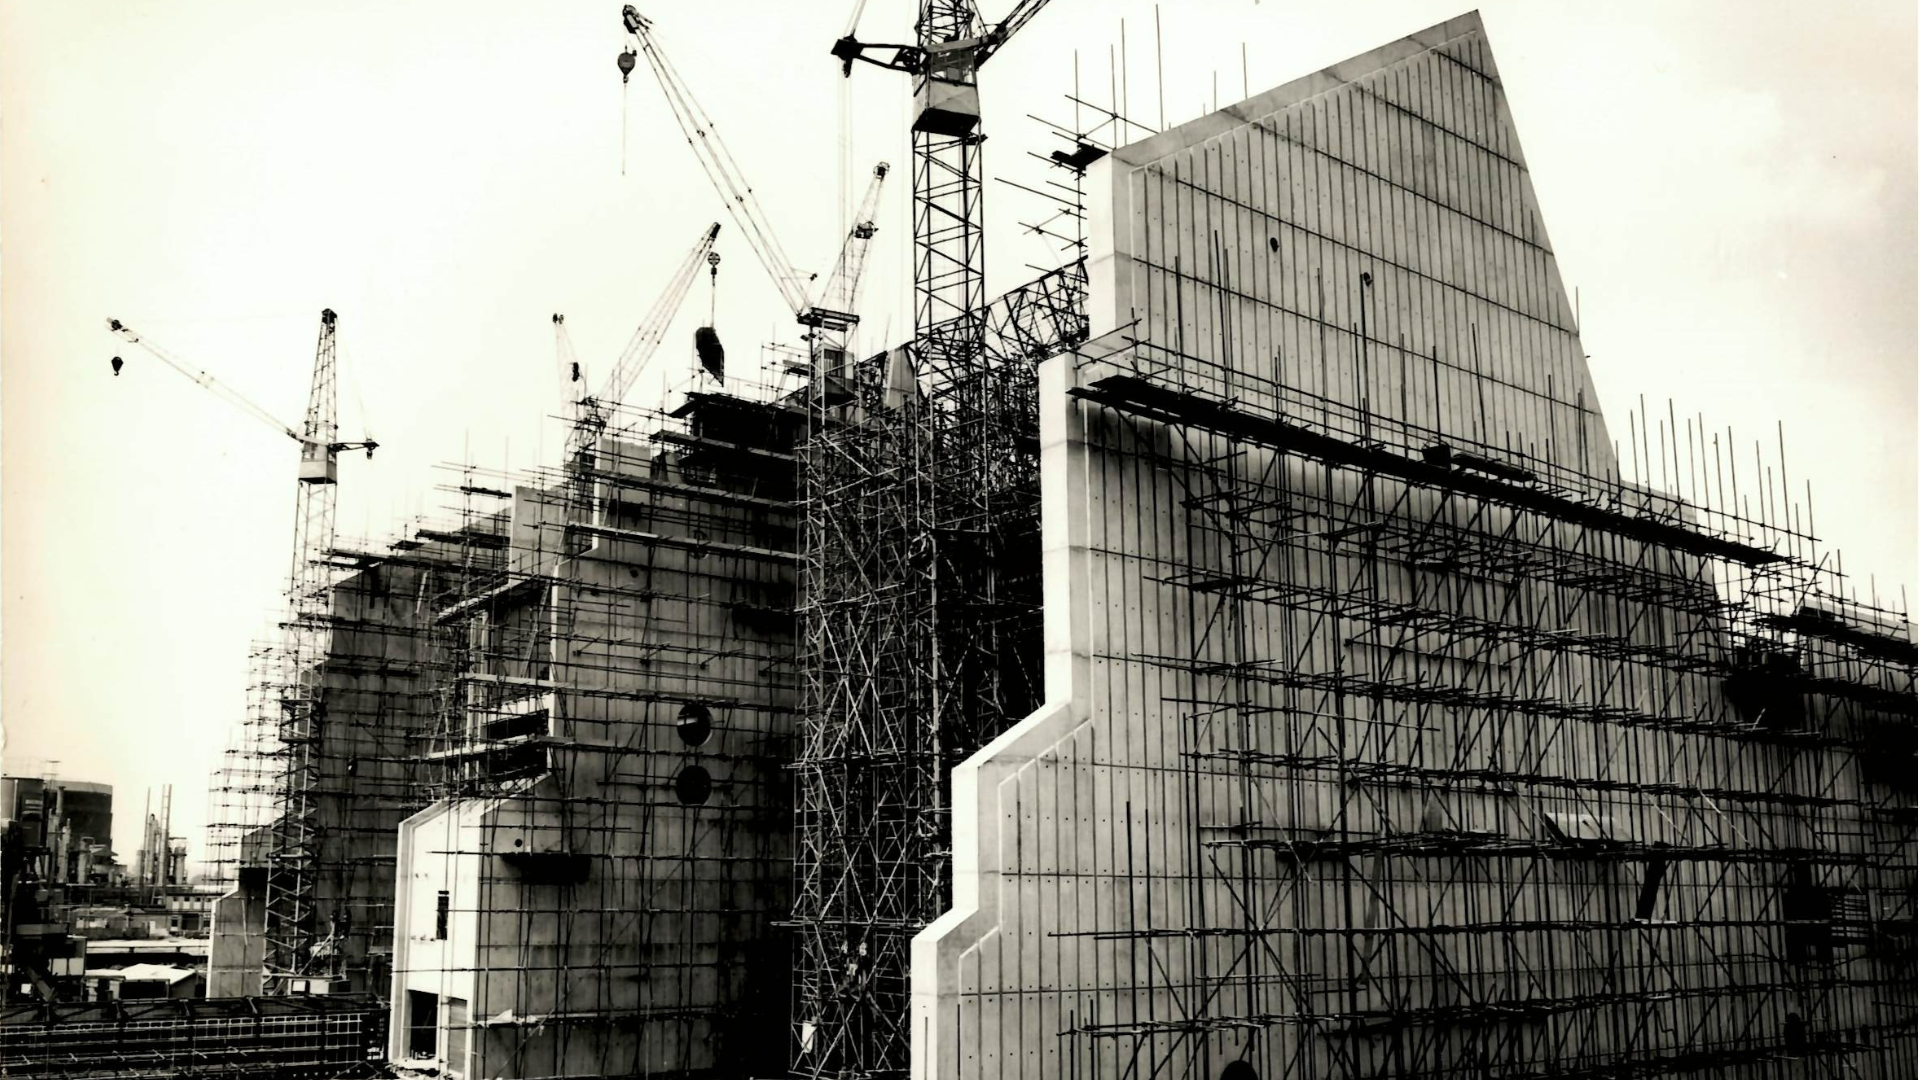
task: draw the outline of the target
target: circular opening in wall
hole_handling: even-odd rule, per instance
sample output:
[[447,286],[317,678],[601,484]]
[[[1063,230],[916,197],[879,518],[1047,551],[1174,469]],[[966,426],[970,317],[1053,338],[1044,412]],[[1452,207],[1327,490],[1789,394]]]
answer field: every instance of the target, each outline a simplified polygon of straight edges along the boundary
[[712,735],[712,720],[710,712],[707,707],[699,703],[688,703],[682,707],[679,713],[676,728],[679,737],[684,744],[695,747],[705,744]]
[[1258,1073],[1250,1064],[1243,1060],[1237,1060],[1227,1064],[1219,1075],[1219,1080],[1259,1080]]
[[683,805],[692,806],[705,804],[712,792],[712,778],[706,769],[696,764],[681,769],[674,779],[674,788],[677,799]]

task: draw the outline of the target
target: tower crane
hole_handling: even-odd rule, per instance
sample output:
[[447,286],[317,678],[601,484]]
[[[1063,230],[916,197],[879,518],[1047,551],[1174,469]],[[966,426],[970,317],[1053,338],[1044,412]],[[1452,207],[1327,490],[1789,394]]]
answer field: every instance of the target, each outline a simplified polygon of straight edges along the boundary
[[[848,77],[856,60],[907,74],[913,78],[912,171],[915,381],[924,377],[925,406],[905,412],[928,455],[904,480],[931,511],[929,519],[908,525],[906,554],[860,571],[890,584],[899,582],[914,595],[913,645],[859,671],[825,676],[833,685],[807,705],[810,725],[876,730],[875,739],[907,746],[917,779],[901,788],[885,824],[868,832],[845,830],[800,839],[844,883],[796,902],[797,1034],[792,1072],[818,1080],[907,1076],[914,1033],[907,1012],[911,939],[946,908],[952,847],[946,769],[997,733],[1023,706],[1000,662],[1014,652],[995,620],[1019,604],[1019,586],[1003,586],[996,547],[1010,507],[1022,506],[1022,461],[1031,435],[1008,419],[1028,395],[1018,391],[1031,370],[998,370],[987,345],[979,69],[1046,5],[1047,0],[1020,0],[1006,19],[988,26],[972,0],[918,0],[915,44],[864,43],[854,36],[858,20],[830,49]],[[882,847],[925,869],[906,901],[884,909],[867,903],[844,884],[869,875],[870,851]],[[877,708],[878,690],[900,681],[915,686],[908,719]],[[860,635],[870,628],[844,616],[814,613],[815,620],[847,619],[836,631]],[[857,785],[871,777],[864,763],[839,762]],[[827,558],[857,557],[826,542]]]
[[870,243],[878,230],[874,218],[880,194],[890,169],[887,163],[881,162],[874,167],[869,185],[854,216],[854,221],[833,268],[814,301],[798,316],[800,324],[810,329],[809,338],[814,371],[821,376],[841,376],[845,373],[849,335],[859,320],[858,299]]
[[317,909],[317,795],[321,783],[319,747],[326,722],[325,689],[317,673],[330,645],[331,581],[323,556],[333,547],[339,452],[361,448],[371,457],[378,444],[372,440],[342,441],[337,438],[336,313],[323,309],[305,417],[299,429],[279,421],[271,413],[202,371],[192,368],[117,319],[108,320],[109,329],[258,420],[295,440],[300,445],[290,583],[291,617],[285,625],[291,667],[281,684],[278,738],[285,762],[277,797],[268,862],[265,959],[269,992],[280,994],[332,989],[340,973],[341,950],[324,947]]
[[921,363],[936,372],[967,370],[979,360],[983,345],[985,304],[981,145],[984,141],[978,92],[978,70],[1045,6],[1049,0],[1021,0],[1006,18],[988,27],[972,0],[919,0],[916,44],[864,43],[850,32],[835,42],[831,50],[848,76],[856,60],[909,74],[914,79],[913,161],[915,336]]
[[[337,479],[337,453],[343,450],[364,449],[370,457],[379,444],[371,440],[319,444],[300,430],[284,423],[270,412],[218,380],[207,371],[195,368],[146,338],[118,319],[109,318],[107,322],[108,329],[124,340],[137,345],[176,371],[252,417],[302,445],[302,479],[311,482],[334,483]],[[323,342],[334,314],[323,310]],[[320,464],[314,466],[315,479],[307,480],[307,464],[310,460]],[[123,363],[120,357],[113,357],[114,374],[118,375]],[[323,472],[327,479],[317,479]]]

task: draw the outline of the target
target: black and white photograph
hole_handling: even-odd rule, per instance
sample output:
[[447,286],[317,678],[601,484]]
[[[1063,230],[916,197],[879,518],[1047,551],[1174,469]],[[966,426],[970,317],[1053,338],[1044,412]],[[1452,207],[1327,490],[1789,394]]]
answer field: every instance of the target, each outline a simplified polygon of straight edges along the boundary
[[1916,957],[1920,389],[1920,13],[1899,0],[1483,0],[387,0],[0,0],[0,1077],[94,1080],[1920,1080]]

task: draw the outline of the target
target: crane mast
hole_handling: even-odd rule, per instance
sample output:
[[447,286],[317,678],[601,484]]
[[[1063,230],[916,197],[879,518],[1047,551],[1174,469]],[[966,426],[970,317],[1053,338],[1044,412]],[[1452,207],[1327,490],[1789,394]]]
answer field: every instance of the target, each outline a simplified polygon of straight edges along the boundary
[[[316,794],[321,782],[319,753],[326,723],[325,689],[321,675],[330,643],[331,577],[322,557],[333,545],[337,488],[337,449],[336,314],[323,309],[304,423],[296,494],[294,543],[290,576],[292,608],[287,628],[287,671],[280,702],[279,740],[285,760],[268,860],[266,918],[268,992],[282,994],[324,989],[343,973],[341,950],[323,946],[316,902],[318,864]],[[341,928],[330,925],[324,929],[329,942]]]
[[[979,69],[1047,0],[1024,0],[1000,24],[985,25],[972,0],[919,0],[915,44],[867,44],[847,33],[831,49],[849,75],[855,60],[907,73],[912,81],[914,338],[909,356],[891,358],[879,406],[834,431],[822,424],[807,460],[802,600],[805,673],[794,925],[797,929],[793,1075],[821,1080],[907,1077],[913,1036],[909,1019],[911,943],[951,902],[950,769],[1036,704],[1038,641],[1022,618],[1037,609],[1036,568],[1020,564],[1037,531],[1036,385],[1032,364],[1001,362],[988,350]],[[864,516],[837,508],[839,490],[855,490],[877,510]]]
[[922,0],[918,23],[922,61],[915,75],[915,119],[912,125],[915,310],[915,334],[919,364],[929,374],[942,375],[971,366],[981,351],[985,298],[981,152],[983,144],[977,77],[981,24],[972,0]]

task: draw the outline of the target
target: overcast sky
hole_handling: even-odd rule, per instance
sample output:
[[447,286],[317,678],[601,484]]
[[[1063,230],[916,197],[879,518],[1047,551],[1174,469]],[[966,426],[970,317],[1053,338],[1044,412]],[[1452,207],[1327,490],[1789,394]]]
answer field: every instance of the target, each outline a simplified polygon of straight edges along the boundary
[[[175,828],[199,846],[207,772],[244,704],[247,649],[269,629],[290,561],[294,444],[106,333],[102,320],[117,316],[293,423],[301,416],[321,307],[340,312],[343,437],[377,437],[379,456],[344,460],[338,525],[346,543],[388,537],[407,518],[442,507],[447,461],[514,470],[554,460],[561,433],[550,315],[565,312],[583,361],[604,371],[704,225],[725,217],[643,65],[622,94],[618,3],[0,3],[0,618],[6,770],[108,782],[117,790],[116,846],[131,863],[147,787],[176,785]],[[1582,302],[1584,339],[1611,427],[1621,431],[1639,395],[1769,444],[1784,421],[1792,483],[1813,482],[1818,533],[1844,550],[1848,572],[1894,597],[1915,581],[1915,23],[1912,3],[1525,3],[1482,8],[1560,267]],[[847,24],[848,1],[711,0],[647,4],[666,48],[751,178],[788,252],[807,271],[826,269],[873,161],[894,163],[867,278],[867,345],[897,340],[911,327],[906,80],[869,68],[844,83],[826,50]],[[989,173],[1035,186],[1049,174],[1026,154],[1058,147],[1027,114],[1071,124],[1076,50],[1081,98],[1108,101],[1125,19],[1125,109],[1147,125],[1180,123],[1244,95],[1263,90],[1461,13],[1455,1],[1186,0],[1163,8],[1158,82],[1153,3],[1056,0],[983,73]],[[686,378],[692,332],[714,302],[733,369],[755,365],[759,344],[797,337],[771,286],[728,220],[716,296],[699,282],[645,385]],[[988,192],[990,287],[999,291],[1064,258],[1017,224],[1046,215],[1038,199],[998,183]],[[876,0],[859,27],[867,40],[910,41],[910,0]]]

